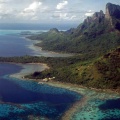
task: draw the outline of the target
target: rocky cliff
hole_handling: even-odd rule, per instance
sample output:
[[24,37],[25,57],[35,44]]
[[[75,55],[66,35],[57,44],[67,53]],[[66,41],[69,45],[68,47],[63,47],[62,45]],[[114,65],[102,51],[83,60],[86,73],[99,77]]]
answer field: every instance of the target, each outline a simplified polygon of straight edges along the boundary
[[50,30],[49,32],[41,34],[36,38],[42,40],[44,41],[40,44],[38,45],[42,46],[43,49],[48,49],[46,50],[61,52],[61,51],[74,53],[87,54],[95,57],[98,56],[104,55],[106,52],[119,46],[120,46],[120,33],[119,35],[120,29],[120,6],[109,3],[106,6],[106,10],[105,15],[102,10],[99,12],[95,12],[92,17],[87,17],[82,24],[80,24],[77,28],[73,28],[65,32],[61,32],[56,29],[55,28]]
[[101,9],[100,12],[96,12],[92,15],[94,16],[88,17],[86,18],[83,23],[79,25],[76,29],[71,29],[67,31],[67,33],[72,34],[73,37],[77,37],[83,35],[95,37],[102,34],[112,32],[118,30],[116,31],[120,31],[120,7],[119,5],[111,4],[113,3],[108,3],[106,6],[106,8],[105,15]]
[[[77,29],[79,29],[76,31],[82,31],[91,27],[94,27],[96,23],[97,25],[102,22],[102,24],[108,24],[109,28],[109,32],[110,31],[114,29],[120,30],[120,6],[118,5],[113,4],[111,3],[107,3],[106,8],[105,15],[102,10],[99,12],[95,12],[92,17],[87,17],[84,21]],[[112,26],[109,26],[110,25]]]
[[[49,74],[50,75],[55,76],[56,80],[64,82],[68,82],[76,84],[80,84],[85,86],[90,87],[109,89],[118,89],[120,92],[120,37],[120,6],[109,3],[106,6],[106,11],[104,15],[103,11],[102,11],[94,13],[92,17],[87,17],[82,24],[80,24],[77,28],[73,28],[65,32],[60,32],[59,33],[57,29],[51,29],[49,32],[40,34],[37,38],[43,41],[40,45],[44,49],[51,50],[49,51],[65,52],[78,53],[77,56],[72,57],[65,60],[65,57],[63,60],[59,57],[59,62],[55,61],[57,60],[56,57],[54,61],[50,58],[52,62],[50,63],[54,66],[55,63],[55,69],[50,69],[40,74],[44,75],[44,76]],[[56,65],[56,63],[59,63],[59,66]]]
[[113,4],[109,3],[106,5],[106,11],[105,16],[106,20],[108,20],[114,29],[120,30],[120,6],[118,5]]
[[120,6],[118,5],[113,4],[111,3],[107,3],[106,7],[106,11],[105,15],[106,19],[111,19],[111,17],[115,17],[116,19],[120,19]]
[[102,10],[99,11],[101,12],[95,12],[92,17],[88,17],[84,20],[84,24],[91,24],[93,22],[98,22],[98,23],[102,21],[103,20],[105,16]]

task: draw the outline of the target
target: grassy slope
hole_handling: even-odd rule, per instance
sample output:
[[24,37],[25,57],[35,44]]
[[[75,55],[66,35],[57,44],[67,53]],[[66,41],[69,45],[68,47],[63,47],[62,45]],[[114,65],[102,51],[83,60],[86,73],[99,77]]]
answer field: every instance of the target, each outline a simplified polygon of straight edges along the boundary
[[[119,46],[120,44],[120,33],[113,29],[109,23],[109,22],[104,19],[100,22],[97,21],[86,24],[84,22],[71,32],[69,32],[69,30],[65,32],[54,31],[50,30],[49,32],[44,33],[37,36],[32,36],[29,38],[33,39],[42,40],[42,42],[37,44],[38,46],[42,46],[42,48],[47,50],[61,52],[67,52],[85,54],[89,54],[94,57],[103,55],[110,50],[115,48]],[[82,27],[83,25],[84,27],[84,28]]]
[[47,32],[46,32],[36,36],[37,35],[33,36],[30,36],[30,39],[37,40],[35,39],[43,41],[42,42],[35,45],[39,46],[42,46],[42,48],[47,50],[51,51],[55,50],[53,51],[60,51],[58,52],[64,51],[65,53],[64,49],[65,51],[65,46],[67,45],[65,45],[70,38],[70,36],[66,34],[63,33],[65,32],[58,32],[49,30],[51,31]]
[[120,61],[120,48],[117,49],[106,54],[102,57],[97,58],[93,58],[93,59],[88,56],[85,56],[87,57],[81,55],[79,56],[75,56],[67,58],[53,58],[47,57],[49,58],[43,57],[35,57],[31,56],[17,57],[6,58],[0,57],[0,62],[7,62],[26,63],[45,63],[49,65],[51,69],[46,70],[42,72],[36,72],[32,74],[27,76],[27,77],[32,78],[38,78],[42,79],[48,77],[56,77],[56,79],[55,80],[63,82],[67,82],[77,84],[83,85],[89,87],[109,89],[119,89],[120,91]]
[[[70,31],[64,32],[54,31],[50,31],[46,33],[44,33],[38,36],[36,36],[39,39],[43,41],[42,44],[37,44],[48,50],[58,51],[71,52],[80,53],[80,55],[82,55],[71,60],[75,62],[70,62],[73,64],[66,64],[59,66],[60,65],[56,66],[53,62],[53,65],[51,69],[44,71],[41,73],[36,73],[32,75],[28,76],[34,78],[40,78],[51,77],[55,76],[58,81],[64,82],[68,82],[78,84],[80,84],[88,87],[103,88],[119,89],[120,81],[119,83],[120,79],[119,73],[120,75],[119,57],[120,52],[118,51],[113,51],[115,49],[120,46],[120,33],[111,26],[109,22],[104,19],[103,18],[100,22],[98,21],[93,22],[87,24],[83,23],[77,27],[77,28]],[[107,58],[105,54],[106,54],[107,52],[111,55]],[[32,39],[36,39],[35,36]],[[112,51],[113,52],[108,52],[112,50]],[[77,61],[74,59],[78,59]],[[105,56],[103,57],[100,56]],[[69,58],[68,61],[70,60]],[[117,62],[117,67],[116,65]]]
[[46,63],[50,63],[51,69],[43,71],[44,72],[38,73],[40,72],[36,72],[33,74],[28,76],[28,77],[35,78],[40,78],[51,77],[55,76],[58,81],[64,82],[68,82],[72,83],[79,84],[89,87],[103,88],[120,89],[119,87],[120,83],[120,63],[119,65],[120,57],[120,51],[119,49],[115,50],[113,50],[120,46],[120,37],[119,24],[116,24],[120,22],[118,18],[114,17],[114,19],[112,16],[112,20],[113,24],[111,26],[111,22],[104,17],[100,18],[99,17],[94,19],[94,15],[92,20],[91,18],[91,21],[85,22],[85,21],[75,29],[72,29],[65,32],[61,32],[56,29],[53,29],[48,32],[35,36],[32,36],[29,38],[34,39],[40,40],[43,42],[36,44],[44,49],[46,49],[52,51],[79,53],[80,56],[78,56],[71,58],[64,59],[58,58],[46,58],[42,59],[42,61],[46,61]]
[[73,64],[64,65],[64,67],[60,66],[56,67],[52,67],[55,69],[52,69],[46,70],[40,73],[39,72],[29,75],[30,78],[43,78],[41,79],[48,77],[56,77],[56,79],[57,81],[66,82],[83,85],[89,87],[97,88],[108,89],[120,89],[120,62],[119,64],[120,58],[120,48],[105,55],[104,56],[94,60],[88,61],[89,60],[82,62],[84,61],[78,61]]

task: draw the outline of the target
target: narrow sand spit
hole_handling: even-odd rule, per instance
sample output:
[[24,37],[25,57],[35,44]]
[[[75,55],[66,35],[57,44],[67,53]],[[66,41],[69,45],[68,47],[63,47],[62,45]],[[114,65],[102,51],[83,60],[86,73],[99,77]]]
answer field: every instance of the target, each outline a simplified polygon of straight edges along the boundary
[[[91,99],[95,99],[95,98],[103,100],[110,98],[116,98],[118,97],[119,99],[119,94],[114,94],[110,92],[107,92],[95,90],[84,87],[79,85],[75,85],[67,83],[63,83],[55,81],[49,80],[51,81],[45,82],[43,83],[46,84],[47,84],[51,86],[56,87],[64,88],[69,90],[74,91],[82,95],[82,98],[73,104],[63,115],[61,119],[64,120],[70,120],[74,114],[75,113],[79,110],[77,109],[81,110],[79,109],[86,105],[89,100]],[[42,71],[46,69],[50,69],[49,68],[46,64],[37,63],[39,64],[33,63],[29,64],[16,64],[22,66],[23,68],[19,73],[15,73],[15,74],[9,76],[24,80],[33,80],[39,83],[40,82],[42,81],[40,80],[28,79],[24,78],[24,76],[34,72],[37,71]]]
[[[10,77],[12,77],[20,79],[24,79],[24,76],[35,72],[36,71],[40,71],[38,72],[45,70],[45,69],[49,69],[49,68],[46,64],[38,63],[30,63],[26,64],[15,64],[21,66],[23,68],[20,72],[10,75]],[[26,80],[26,79],[25,78],[25,80]]]

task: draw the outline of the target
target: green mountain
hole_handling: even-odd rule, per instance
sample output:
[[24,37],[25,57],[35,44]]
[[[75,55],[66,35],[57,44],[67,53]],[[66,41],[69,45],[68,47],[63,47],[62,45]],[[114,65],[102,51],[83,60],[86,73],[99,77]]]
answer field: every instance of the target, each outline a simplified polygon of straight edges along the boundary
[[76,53],[84,54],[88,54],[94,56],[99,56],[104,54],[110,50],[115,48],[119,46],[120,44],[120,6],[109,3],[106,6],[106,12],[104,15],[103,11],[98,12],[94,13],[92,17],[87,17],[82,24],[80,24],[77,28],[73,28],[65,32],[59,31],[55,28],[45,33],[43,33],[37,36],[32,36],[29,38],[33,39],[42,40],[42,42],[36,45],[43,47],[41,48],[52,51]]
[[47,32],[36,36],[32,36],[29,38],[34,39],[40,39],[42,42],[36,45],[44,47],[42,48],[48,50],[68,52],[79,53],[78,56],[74,56],[69,58],[47,58],[46,61],[53,61],[51,62],[46,62],[50,65],[51,69],[49,69],[39,73],[39,72],[32,74],[26,77],[35,78],[40,78],[42,79],[46,77],[55,77],[58,81],[71,83],[83,85],[89,87],[104,89],[116,89],[120,91],[120,41],[120,6],[109,3],[106,6],[106,12],[104,15],[103,11],[98,12],[94,13],[92,17],[87,17],[82,24],[80,24],[77,28],[73,28],[65,32],[59,31],[55,28],[54,28]]

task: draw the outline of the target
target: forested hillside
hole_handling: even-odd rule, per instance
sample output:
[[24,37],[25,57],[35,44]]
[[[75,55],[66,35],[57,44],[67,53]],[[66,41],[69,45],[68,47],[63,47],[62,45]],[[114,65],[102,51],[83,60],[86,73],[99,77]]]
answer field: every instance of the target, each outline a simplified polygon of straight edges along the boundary
[[59,31],[55,28],[54,28],[47,32],[38,35],[30,36],[29,38],[35,40],[33,39],[43,41],[37,44],[37,45],[42,47],[44,49],[62,52],[67,52],[78,53],[77,55],[70,57],[66,58],[34,57],[29,56],[9,58],[0,58],[0,62],[15,62],[20,63],[18,62],[27,63],[32,63],[30,62],[37,63],[41,62],[49,64],[47,65],[51,68],[41,72],[37,71],[34,73],[30,75],[29,75],[25,77],[36,79],[42,79],[51,77],[53,78],[54,77],[56,81],[64,82],[82,85],[84,86],[103,89],[115,89],[119,91],[120,91],[120,6],[109,3],[106,6],[106,12],[104,15],[103,11],[98,12],[94,13],[92,17],[90,17],[86,18],[82,24],[80,24],[77,28],[73,28],[67,31],[63,32],[64,31]]
[[106,12],[104,15],[103,11],[98,12],[94,13],[92,17],[87,17],[84,21],[84,22],[80,24],[77,28],[71,29],[65,32],[59,31],[55,28],[45,33],[43,33],[39,35],[32,36],[29,38],[34,39],[40,40],[43,42],[36,44],[44,49],[52,51],[77,53],[84,54],[90,54],[93,56],[99,56],[103,55],[110,50],[111,50],[119,46],[120,44],[120,21],[120,6],[109,3],[106,6]]

